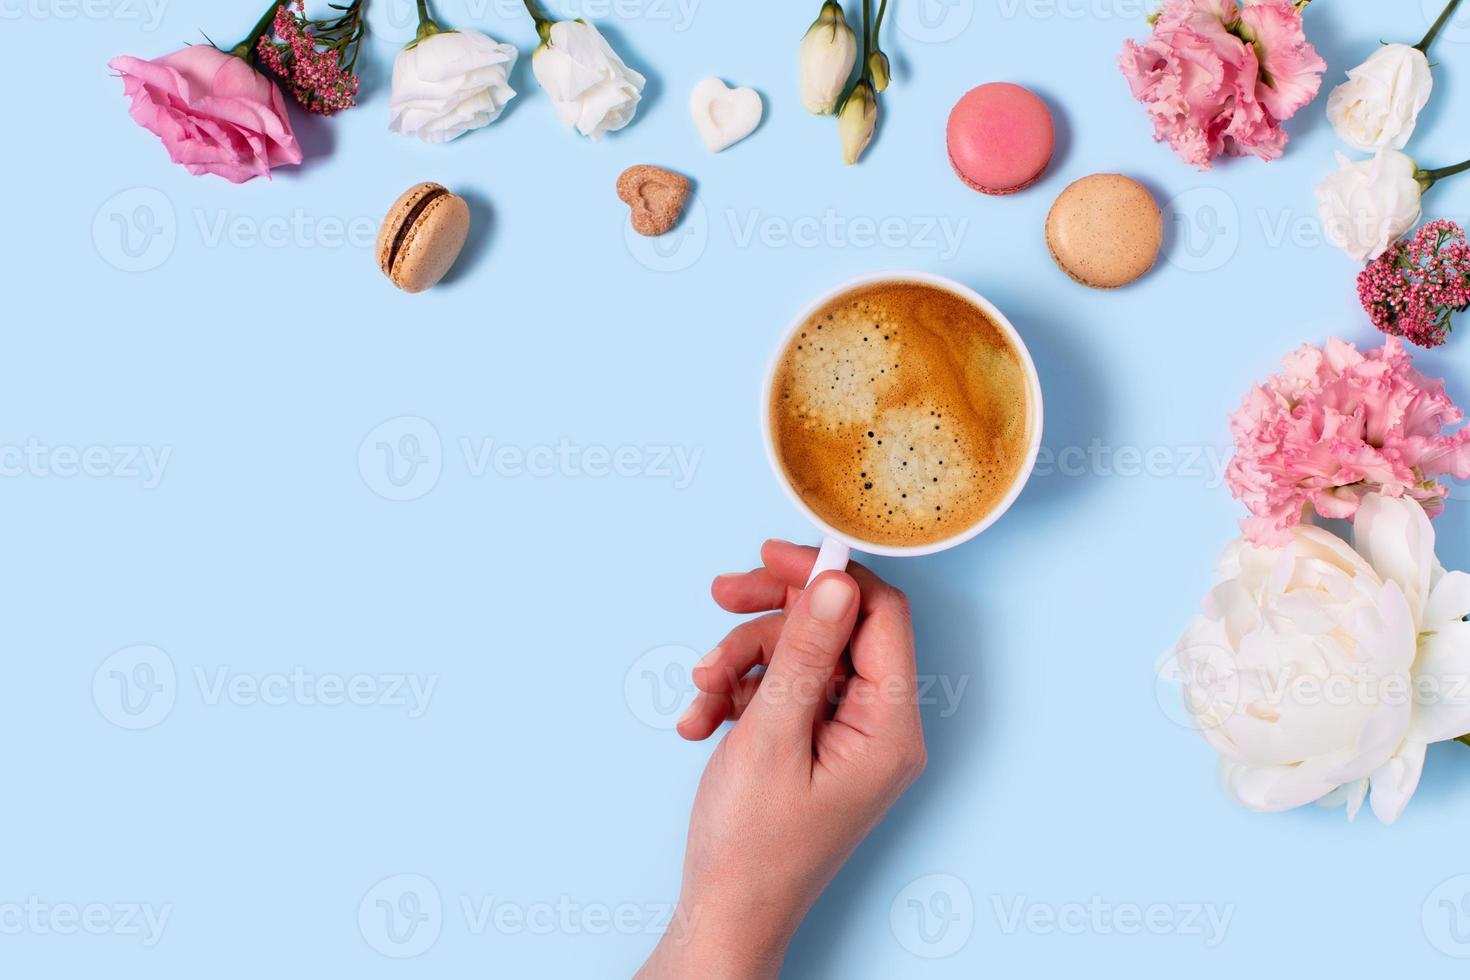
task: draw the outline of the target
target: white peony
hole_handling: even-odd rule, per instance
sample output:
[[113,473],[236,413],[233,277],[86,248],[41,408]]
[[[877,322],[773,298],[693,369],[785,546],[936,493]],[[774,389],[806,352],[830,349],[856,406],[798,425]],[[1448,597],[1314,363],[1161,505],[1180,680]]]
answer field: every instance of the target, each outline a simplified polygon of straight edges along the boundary
[[621,129],[633,119],[645,82],[644,77],[626,66],[595,27],[580,21],[561,21],[550,25],[546,40],[532,55],[533,72],[538,82],[552,99],[563,125],[593,140],[599,139],[604,133]]
[[1347,805],[1350,818],[1356,814],[1370,788],[1372,811],[1386,824],[1398,818],[1418,785],[1428,744],[1470,733],[1470,578],[1465,572],[1445,572],[1434,556],[1434,531],[1417,501],[1374,494],[1364,497],[1353,526],[1354,548],[1320,527],[1298,526],[1291,544],[1278,549],[1257,548],[1240,539],[1222,557],[1220,580],[1177,645],[1172,663],[1184,680],[1186,705],[1207,741],[1221,754],[1221,775],[1226,791],[1237,803],[1256,811],[1280,811],[1316,801],[1324,805]]
[[827,0],[800,43],[798,56],[801,102],[809,112],[821,115],[833,113],[851,75],[857,56],[857,42],[853,30],[847,25],[841,6],[832,0]]
[[517,57],[517,49],[473,30],[447,30],[429,35],[405,48],[395,59],[392,77],[389,130],[418,137],[428,143],[442,143],[495,121],[516,93],[507,82]]
[[1330,94],[1327,105],[1328,117],[1340,138],[1352,147],[1365,152],[1405,147],[1413,134],[1418,116],[1428,102],[1434,83],[1425,53],[1407,44],[1390,44],[1382,47],[1362,64],[1348,71],[1348,81],[1337,86]]
[[1411,158],[1396,150],[1383,150],[1369,160],[1353,161],[1338,153],[1339,171],[1321,180],[1316,187],[1316,196],[1325,236],[1332,243],[1360,262],[1376,259],[1394,241],[1414,226],[1420,218],[1422,187],[1418,179],[1418,168]]

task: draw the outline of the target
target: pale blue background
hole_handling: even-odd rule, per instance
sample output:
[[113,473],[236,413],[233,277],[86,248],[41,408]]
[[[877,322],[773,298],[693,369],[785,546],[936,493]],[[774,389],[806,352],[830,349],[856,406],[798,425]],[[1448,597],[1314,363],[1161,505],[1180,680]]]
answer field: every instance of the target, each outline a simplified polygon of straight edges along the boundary
[[[965,691],[955,707],[926,707],[930,769],[843,872],[798,935],[787,966],[791,977],[998,976],[1131,965],[1140,976],[1278,973],[1460,975],[1445,899],[1464,898],[1470,869],[1470,749],[1434,748],[1423,785],[1397,827],[1312,809],[1271,818],[1235,810],[1213,784],[1213,754],[1159,702],[1152,668],[1194,609],[1241,510],[1218,480],[1229,410],[1291,347],[1335,333],[1365,344],[1377,338],[1353,297],[1353,264],[1320,240],[1310,184],[1334,166],[1323,95],[1293,122],[1287,158],[1194,172],[1154,142],[1114,63],[1123,38],[1145,34],[1141,0],[894,0],[887,40],[896,67],[879,137],[860,167],[840,167],[835,125],[802,112],[795,95],[795,44],[819,4],[594,0],[552,9],[594,18],[650,85],[634,125],[598,146],[562,132],[522,61],[518,98],[500,123],[442,147],[387,134],[387,67],[411,28],[407,0],[375,0],[362,107],[329,122],[297,118],[307,164],[240,187],[170,166],[158,141],[132,125],[109,56],[159,56],[199,33],[229,44],[257,18],[257,4],[166,0],[157,21],[131,0],[0,0],[0,74],[7,96],[1,445],[170,451],[163,478],[58,476],[31,464],[2,478],[4,651],[0,903],[150,903],[171,913],[159,943],[128,933],[61,935],[0,918],[0,971],[9,976],[626,976],[654,942],[645,908],[675,899],[689,802],[708,751],[667,731],[687,690],[683,668],[732,625],[706,598],[711,575],[751,564],[764,536],[812,537],[767,474],[756,418],[758,377],[783,323],[816,292],[857,272],[911,266],[967,281],[1007,311],[1033,350],[1047,398],[1047,448],[1158,449],[1153,475],[1120,475],[1110,463],[1042,471],[1006,518],[977,541],[939,558],[874,564],[914,598],[922,672]],[[1106,169],[1132,173],[1172,205],[1170,254],[1145,281],[1111,294],[1074,286],[1048,260],[1040,229],[1051,200],[1072,179]],[[951,176],[941,138],[950,104],[971,85],[1000,78],[1030,84],[1053,104],[1061,140],[1041,183],[1008,199],[978,196]],[[475,237],[450,283],[422,297],[396,293],[375,269],[370,236],[393,197],[419,179],[441,180],[473,201]],[[1202,935],[1004,929],[1015,902],[1060,910],[1095,900],[1115,906],[1211,904],[1233,916],[1218,946]],[[1418,40],[1437,1],[1319,0],[1306,15],[1334,82],[1380,39]],[[297,668],[331,682],[409,674],[437,683],[426,711],[211,696],[216,676],[266,680]],[[692,175],[698,204],[662,254],[626,240],[615,175],[645,161]],[[1412,150],[1429,166],[1470,155],[1470,12],[1435,49],[1437,93]],[[460,443],[636,447],[632,477],[471,471]],[[689,88],[709,73],[760,89],[769,111],[754,137],[717,157],[698,145],[685,111]],[[444,0],[441,19],[532,48],[530,22],[508,1]],[[467,919],[461,900],[572,908],[548,933]],[[129,731],[115,681],[140,658],[175,681]],[[443,908],[414,934],[385,932],[382,907],[410,886]],[[1446,565],[1470,567],[1470,509],[1463,493],[1437,525]],[[413,449],[429,461],[398,503],[377,443]],[[1470,400],[1464,336],[1419,363]],[[690,485],[645,471],[662,445],[701,455]],[[1431,215],[1470,219],[1470,179],[1432,191]],[[922,232],[938,219],[965,224],[954,255]],[[864,223],[898,218],[898,243],[863,240]],[[827,221],[815,239],[781,235]]]

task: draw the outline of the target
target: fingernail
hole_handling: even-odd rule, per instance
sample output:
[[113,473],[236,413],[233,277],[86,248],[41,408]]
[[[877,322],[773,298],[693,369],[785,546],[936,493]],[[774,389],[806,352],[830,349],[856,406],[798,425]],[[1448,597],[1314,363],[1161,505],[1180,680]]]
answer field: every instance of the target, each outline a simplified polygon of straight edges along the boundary
[[694,669],[706,668],[712,665],[718,658],[722,648],[718,644],[715,648],[705,655],[694,665]]
[[692,719],[695,715],[700,699],[696,697],[695,701],[690,704],[676,722],[676,727],[680,726]]
[[812,616],[819,621],[831,623],[840,621],[844,618],[851,604],[853,596],[853,588],[847,579],[839,577],[830,577],[822,580],[813,587],[810,597],[808,608]]

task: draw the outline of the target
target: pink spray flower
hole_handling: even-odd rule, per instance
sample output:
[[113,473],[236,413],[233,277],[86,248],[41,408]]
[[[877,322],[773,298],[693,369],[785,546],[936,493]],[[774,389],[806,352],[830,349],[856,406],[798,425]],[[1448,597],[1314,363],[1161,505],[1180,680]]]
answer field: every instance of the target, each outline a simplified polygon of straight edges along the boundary
[[1453,221],[1439,220],[1424,224],[1412,238],[1400,238],[1361,272],[1358,278],[1358,296],[1376,326],[1386,334],[1403,337],[1420,346],[1431,347],[1444,343],[1451,328],[1451,314],[1470,309],[1470,247],[1463,229]]
[[256,49],[261,62],[280,79],[301,106],[311,112],[328,116],[355,106],[360,80],[355,71],[356,58],[366,28],[362,16],[364,0],[354,0],[349,4],[335,5],[336,16],[320,21],[311,20],[305,15],[304,0],[287,0],[279,5],[270,30],[259,38]]
[[1153,121],[1156,140],[1166,141],[1183,160],[1206,170],[1219,155],[1253,155],[1269,160],[1282,155],[1287,137],[1281,124],[1316,96],[1325,64],[1305,38],[1300,14],[1291,0],[1246,0],[1243,8],[1234,0],[1166,0],[1154,22],[1153,35],[1142,45],[1128,39],[1118,62],[1135,98],[1145,105]]
[[1308,344],[1283,359],[1283,370],[1249,392],[1230,422],[1236,450],[1226,472],[1232,494],[1244,501],[1252,516],[1241,522],[1247,538],[1259,546],[1279,546],[1290,540],[1290,529],[1301,523],[1309,508],[1325,518],[1353,518],[1362,496],[1376,491],[1391,497],[1411,496],[1433,517],[1441,511],[1448,490],[1436,477],[1470,478],[1470,427],[1446,436],[1442,429],[1461,423],[1464,414],[1447,397],[1442,380],[1428,381],[1413,368],[1409,354],[1397,339],[1389,337],[1381,348],[1361,354],[1352,344],[1332,338],[1322,349]]

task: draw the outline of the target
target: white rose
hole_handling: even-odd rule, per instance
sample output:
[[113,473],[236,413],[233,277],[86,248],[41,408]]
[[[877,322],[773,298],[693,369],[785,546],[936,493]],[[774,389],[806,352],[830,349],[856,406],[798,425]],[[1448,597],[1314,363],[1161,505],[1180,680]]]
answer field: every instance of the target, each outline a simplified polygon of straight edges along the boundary
[[802,104],[810,112],[816,114],[831,114],[846,87],[857,57],[857,44],[854,32],[847,24],[841,6],[832,0],[827,1],[802,39],[799,48],[799,79]]
[[1318,208],[1327,240],[1363,263],[1376,258],[1394,241],[1414,226],[1420,218],[1422,188],[1417,179],[1418,168],[1412,159],[1398,150],[1383,150],[1369,160],[1353,161],[1338,153],[1339,171],[1321,180],[1316,186]]
[[1429,100],[1433,84],[1429,63],[1424,53],[1409,45],[1390,44],[1382,47],[1362,64],[1348,71],[1348,81],[1337,86],[1330,94],[1327,105],[1328,117],[1340,138],[1349,145],[1364,152],[1405,147],[1413,134],[1418,116]]
[[389,130],[418,137],[428,143],[442,143],[495,121],[515,93],[507,81],[518,55],[515,47],[472,30],[446,30],[429,36],[404,49],[396,57],[393,68]]
[[1364,497],[1354,523],[1354,548],[1322,528],[1296,527],[1293,542],[1284,548],[1260,548],[1237,540],[1222,558],[1221,577],[1176,648],[1173,664],[1185,680],[1185,701],[1206,740],[1221,754],[1221,777],[1229,796],[1257,812],[1279,811],[1317,801],[1325,805],[1346,805],[1353,817],[1371,786],[1372,811],[1386,824],[1399,816],[1418,785],[1428,744],[1470,733],[1470,622],[1470,574],[1443,571],[1434,555],[1434,533],[1419,503],[1375,494]]
[[645,82],[644,77],[626,66],[595,27],[579,21],[561,21],[550,26],[548,39],[533,53],[532,66],[537,81],[552,99],[563,124],[596,141],[605,133],[623,128],[634,116]]

